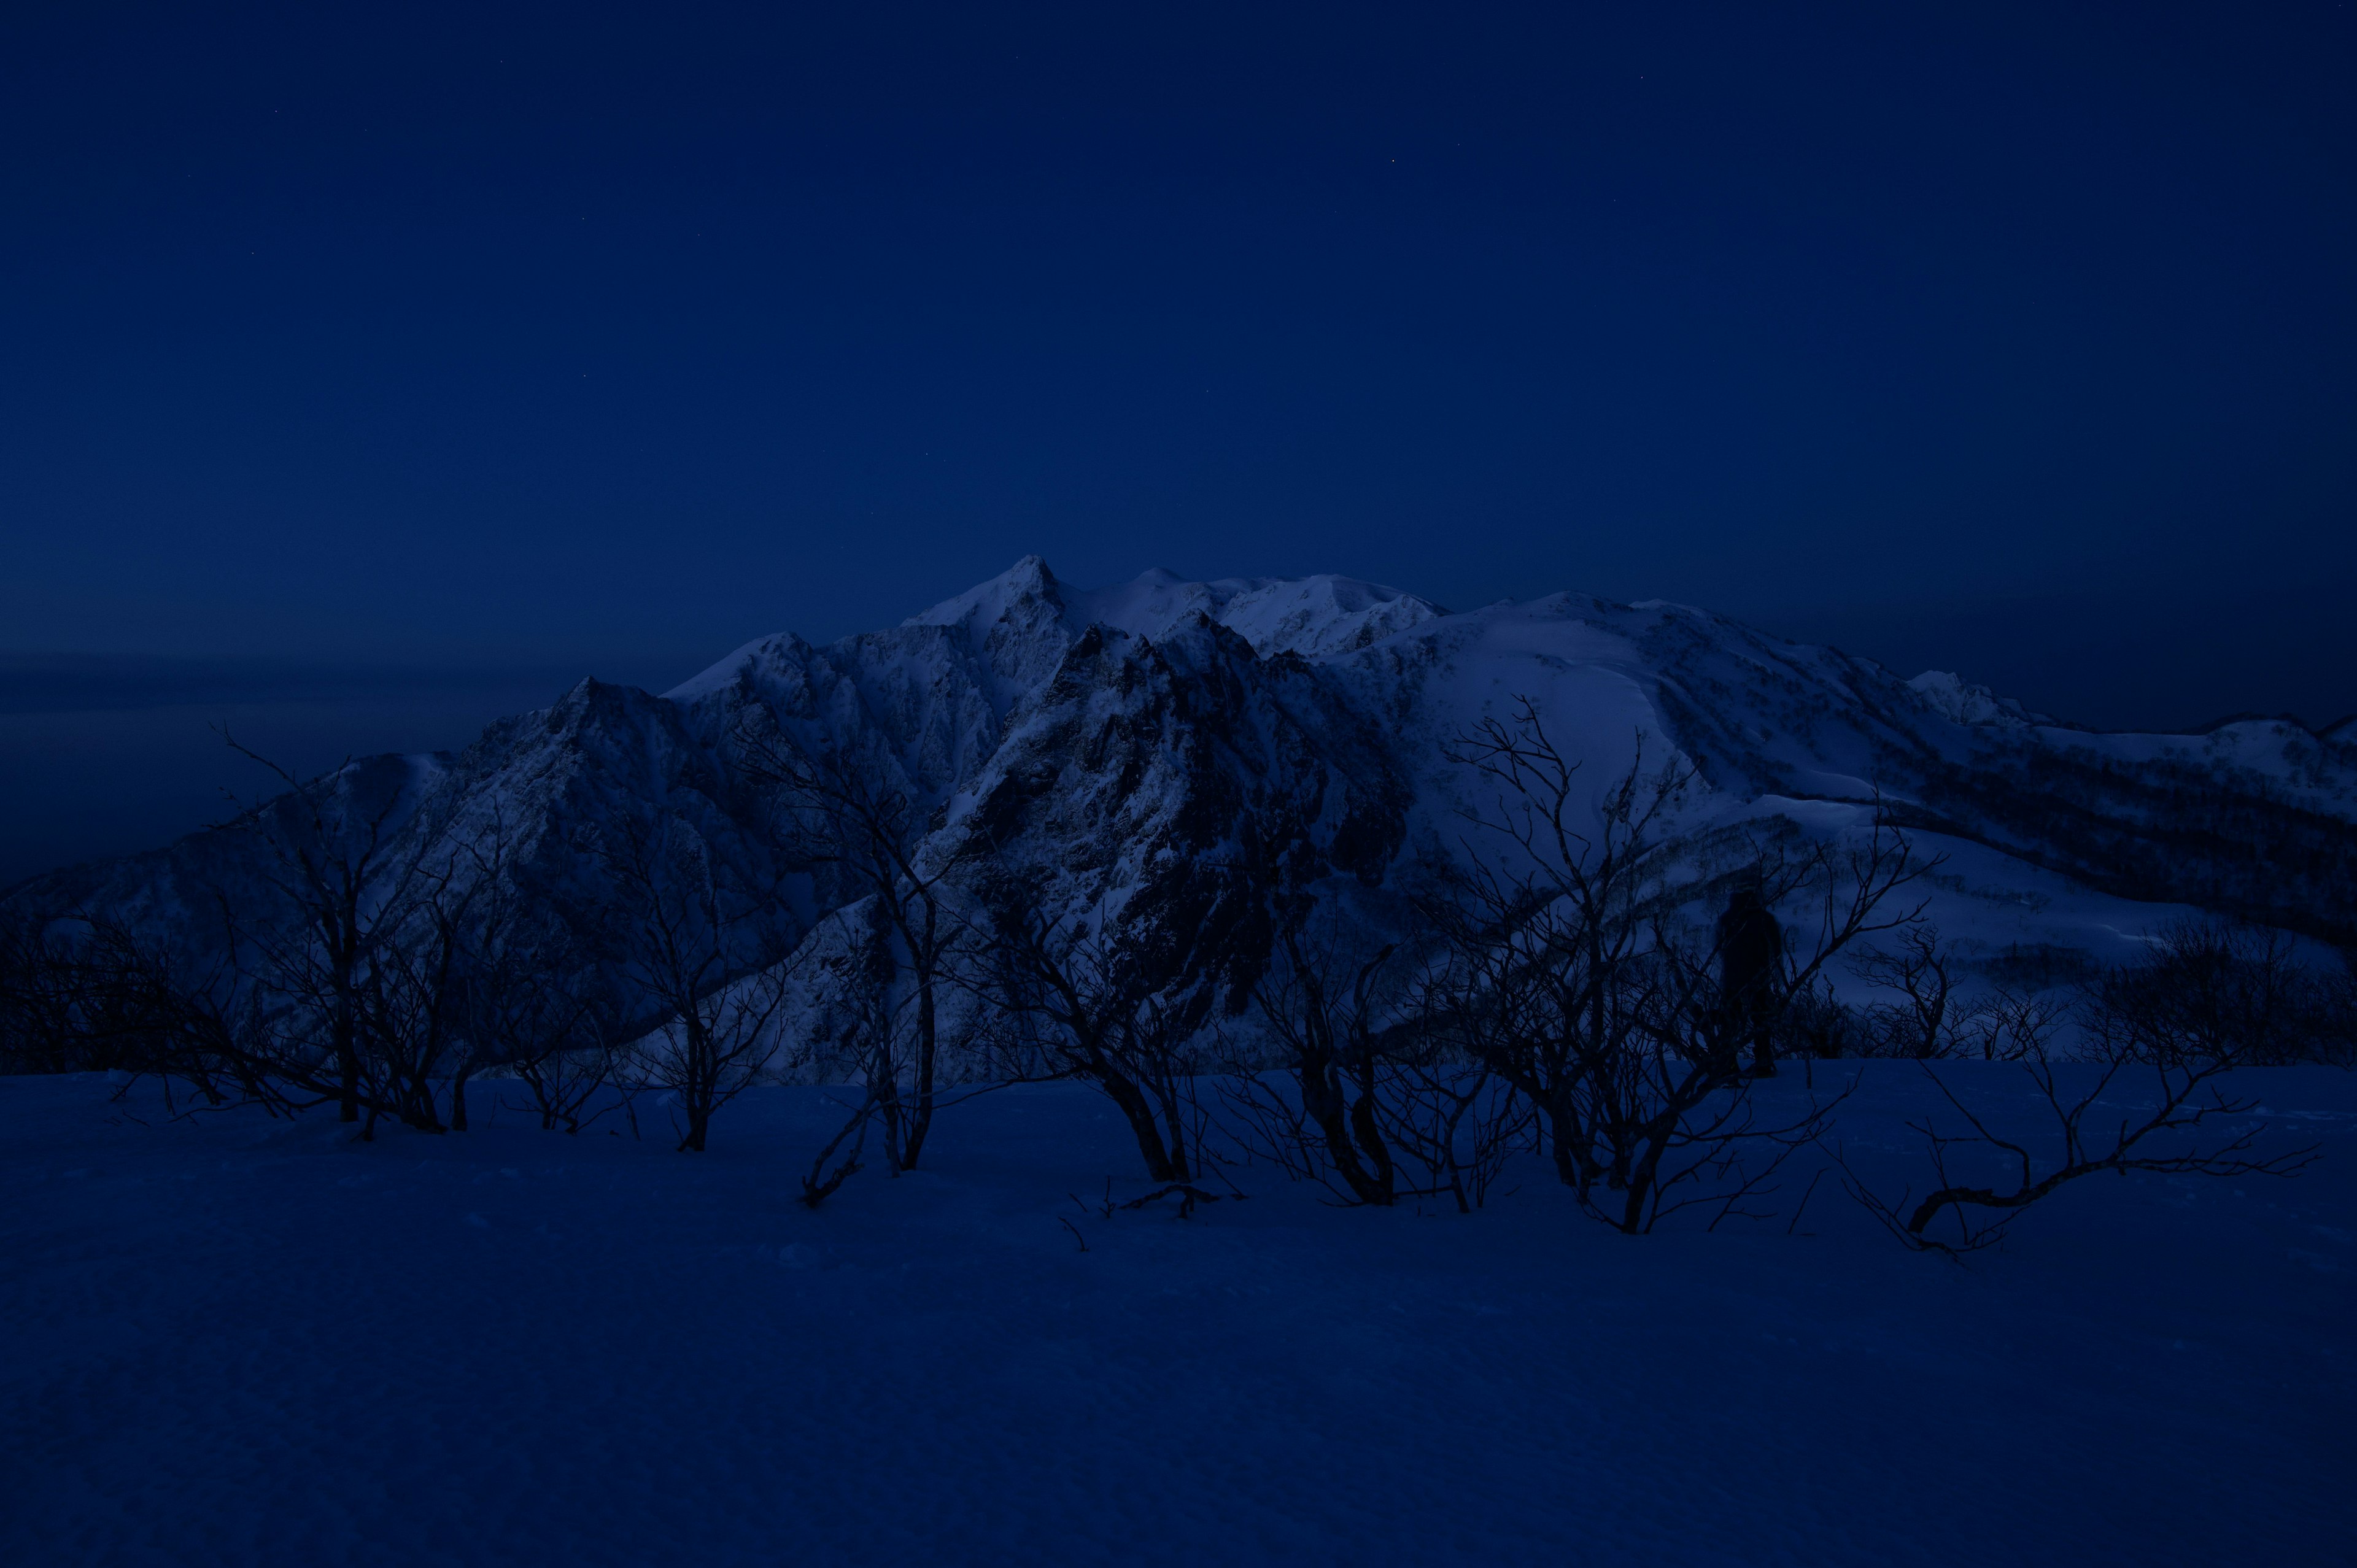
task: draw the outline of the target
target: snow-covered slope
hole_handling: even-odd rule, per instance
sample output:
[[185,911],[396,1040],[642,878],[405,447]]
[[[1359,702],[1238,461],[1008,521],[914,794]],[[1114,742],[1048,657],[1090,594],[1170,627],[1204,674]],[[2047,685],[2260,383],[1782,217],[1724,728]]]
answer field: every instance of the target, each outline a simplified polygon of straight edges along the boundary
[[[1338,576],[1187,583],[1158,570],[1115,587],[1075,590],[1030,556],[1005,574],[892,628],[816,647],[788,634],[756,640],[664,696],[586,681],[549,709],[500,722],[461,754],[362,762],[324,786],[411,835],[454,832],[506,846],[506,875],[587,931],[628,900],[589,849],[666,822],[698,840],[716,881],[788,910],[791,939],[857,897],[833,870],[781,853],[770,793],[744,767],[745,737],[778,729],[809,750],[845,757],[878,789],[905,795],[927,837],[921,854],[961,881],[1021,874],[1063,909],[1162,958],[1170,983],[1204,1005],[1250,982],[1269,939],[1237,875],[1246,858],[1296,887],[1382,902],[1425,860],[1461,850],[1469,777],[1448,755],[1468,727],[1526,697],[1599,790],[1642,756],[1690,760],[1706,783],[1702,818],[1785,817],[1815,834],[1859,831],[1881,811],[1945,855],[1934,913],[1946,931],[1989,948],[2067,946],[2114,958],[2189,907],[2229,910],[2343,944],[2357,940],[2357,746],[2278,722],[2249,721],[2198,736],[2107,736],[2065,727],[1943,671],[1909,680],[1832,649],[1794,644],[1690,607],[1565,594],[1456,614],[1400,591]],[[125,861],[49,875],[13,896],[42,910],[105,907],[199,948],[223,899],[272,918],[272,876],[257,835],[228,829]]]
[[[1563,1563],[1864,1568],[2113,1563],[2155,1568],[2346,1563],[2357,1520],[2345,1436],[2357,1395],[2357,1078],[2320,1067],[2246,1071],[2262,1150],[2322,1142],[2323,1158],[2297,1182],[2083,1181],[1966,1273],[1899,1250],[1804,1149],[1773,1198],[1793,1220],[1631,1240],[1585,1219],[1541,1159],[1522,1155],[1480,1215],[1334,1206],[1262,1165],[1235,1171],[1251,1201],[1099,1213],[1069,1198],[1145,1195],[1121,1122],[1082,1085],[1017,1087],[956,1109],[920,1176],[856,1182],[817,1211],[785,1200],[844,1113],[826,1090],[760,1088],[733,1105],[713,1155],[681,1159],[662,1137],[565,1137],[485,1106],[463,1138],[387,1131],[356,1144],[329,1119],[270,1120],[256,1107],[176,1120],[153,1083],[119,1094],[100,1075],[0,1078],[0,1431],[9,1438],[0,1561],[38,1565],[414,1563],[1186,1568],[1222,1563],[1502,1568]],[[1915,1063],[1844,1064],[1846,1155],[1861,1176],[1891,1190],[1921,1176],[1910,1123],[1947,1111]],[[1964,1061],[1940,1075],[2000,1131],[2035,1137],[2043,1111],[2015,1068]],[[1759,1090],[1763,1116],[1796,1114],[1807,1093],[1794,1073]]]

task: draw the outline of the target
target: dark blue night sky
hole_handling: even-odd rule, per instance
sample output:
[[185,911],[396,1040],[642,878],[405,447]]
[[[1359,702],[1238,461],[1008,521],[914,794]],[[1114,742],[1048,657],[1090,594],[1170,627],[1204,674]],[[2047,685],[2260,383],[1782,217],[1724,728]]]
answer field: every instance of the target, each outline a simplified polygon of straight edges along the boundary
[[1069,580],[1349,572],[1461,606],[1566,588],[1689,601],[1913,669],[1951,667],[2048,710],[2111,727],[2189,727],[2233,710],[2289,711],[2319,724],[2357,706],[2357,9],[2327,0],[2274,6],[914,7],[11,7],[0,20],[0,878],[194,826],[231,772],[203,724],[227,715],[311,766],[334,750],[454,744],[498,711],[544,702],[583,671],[662,687],[752,635],[885,625],[1037,551]]

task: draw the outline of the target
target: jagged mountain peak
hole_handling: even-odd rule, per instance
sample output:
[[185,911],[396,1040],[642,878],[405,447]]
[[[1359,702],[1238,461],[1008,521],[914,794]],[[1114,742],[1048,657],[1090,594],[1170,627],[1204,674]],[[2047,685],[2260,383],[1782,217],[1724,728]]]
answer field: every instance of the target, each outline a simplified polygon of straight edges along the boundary
[[1031,620],[1041,608],[1060,615],[1066,607],[1061,585],[1043,557],[1035,553],[1023,556],[1008,570],[906,619],[902,625],[985,628],[1015,619]]
[[1125,585],[1068,594],[1071,615],[1149,638],[1160,636],[1189,617],[1199,613],[1242,636],[1262,658],[1286,651],[1317,660],[1350,652],[1448,614],[1441,606],[1395,588],[1329,573],[1297,578],[1249,577],[1191,582],[1158,567]]
[[1330,573],[1296,578],[1246,577],[1192,582],[1164,567],[1151,568],[1128,582],[1098,588],[1077,588],[1062,582],[1039,555],[1027,555],[1006,573],[908,619],[906,626],[962,626],[980,639],[1003,627],[1028,636],[1043,630],[1050,618],[1068,639],[1093,624],[1149,639],[1160,638],[1198,613],[1240,634],[1263,657],[1288,651],[1315,659],[1347,653],[1449,613],[1442,606],[1395,588]]
[[[1346,655],[1450,615],[1441,605],[1395,588],[1340,575],[1322,574],[1297,578],[1243,577],[1192,582],[1164,567],[1152,568],[1127,582],[1099,588],[1078,588],[1060,581],[1042,556],[1028,553],[1006,571],[902,621],[901,632],[933,629],[949,634],[947,645],[971,657],[984,672],[994,705],[1002,714],[1052,673],[1064,650],[1092,625],[1149,639],[1165,639],[1199,615],[1239,635],[1263,659],[1287,652],[1317,660]],[[674,703],[694,703],[739,687],[770,682],[781,668],[805,665],[815,650],[789,632],[754,639],[664,694]],[[892,633],[861,633],[833,646],[846,658],[853,645],[874,645]]]

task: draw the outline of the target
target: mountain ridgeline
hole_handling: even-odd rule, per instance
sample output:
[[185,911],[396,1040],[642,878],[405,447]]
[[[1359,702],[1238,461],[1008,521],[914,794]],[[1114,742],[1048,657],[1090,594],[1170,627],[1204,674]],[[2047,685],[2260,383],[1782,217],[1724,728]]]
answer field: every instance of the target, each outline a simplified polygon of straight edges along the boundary
[[1111,589],[1073,589],[1029,557],[1004,575],[896,627],[816,647],[789,634],[757,640],[666,695],[585,680],[548,709],[500,721],[460,753],[371,757],[165,849],[37,877],[7,895],[18,913],[102,916],[201,965],[245,941],[285,940],[305,922],[306,853],[337,853],[379,899],[445,846],[435,873],[564,931],[619,998],[633,996],[632,961],[612,932],[649,894],[645,846],[694,862],[735,977],[795,963],[788,1021],[821,1035],[850,1027],[862,948],[883,939],[880,885],[851,857],[813,847],[805,800],[780,787],[777,756],[822,760],[837,785],[893,818],[903,873],[979,908],[1017,894],[1047,922],[1085,924],[1156,979],[1187,1024],[1241,1010],[1269,960],[1271,897],[1315,901],[1375,925],[1399,924],[1431,869],[1476,853],[1482,781],[1460,763],[1463,736],[1523,701],[1599,796],[1635,767],[1691,767],[1695,822],[1768,822],[1822,838],[1897,824],[1920,855],[1946,857],[1928,886],[1943,931],[1987,955],[2067,950],[2106,963],[2136,952],[2143,934],[2194,909],[2242,918],[2342,947],[2357,946],[2357,746],[2281,721],[2250,721],[2189,736],[2101,735],[2053,722],[1937,671],[1910,681],[1834,650],[1790,643],[1691,607],[1565,595],[1455,614],[1413,596],[1341,577],[1189,583],[1158,572]]

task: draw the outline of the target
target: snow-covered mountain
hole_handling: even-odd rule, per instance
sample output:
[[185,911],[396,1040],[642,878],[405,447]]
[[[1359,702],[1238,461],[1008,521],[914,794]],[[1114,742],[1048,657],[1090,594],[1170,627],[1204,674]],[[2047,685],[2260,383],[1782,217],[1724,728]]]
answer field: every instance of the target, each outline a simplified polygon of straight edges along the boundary
[[[1246,983],[1265,958],[1268,931],[1234,871],[1247,853],[1301,887],[1374,901],[1397,892],[1420,858],[1458,853],[1469,779],[1446,753],[1469,725],[1526,696],[1599,789],[1643,755],[1690,759],[1706,784],[1705,817],[1783,816],[1819,834],[1857,831],[1881,810],[1945,856],[1932,912],[1945,931],[1986,950],[2069,948],[2115,959],[2188,907],[2233,912],[2343,945],[2357,944],[2357,746],[2280,721],[2247,721],[2198,736],[2105,735],[2068,727],[1937,671],[1909,680],[1835,650],[1794,644],[1687,606],[1562,595],[1456,614],[1408,594],[1345,577],[1184,582],[1160,570],[1114,588],[1074,589],[1033,558],[893,628],[817,647],[787,634],[754,641],[667,694],[585,681],[547,709],[497,722],[464,752],[358,762],[327,785],[399,833],[448,832],[504,845],[503,875],[585,929],[627,897],[587,845],[664,822],[694,836],[715,876],[789,911],[790,940],[819,929],[858,897],[834,871],[782,851],[770,793],[744,767],[744,738],[775,726],[809,749],[847,757],[878,788],[906,794],[924,829],[923,857],[952,876],[1021,874],[1060,910],[1170,955],[1173,974],[1201,994]],[[193,949],[210,943],[223,899],[267,921],[274,897],[259,835],[212,829],[149,854],[37,878],[10,896],[22,908],[111,909]]]

